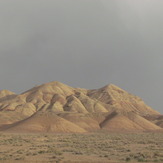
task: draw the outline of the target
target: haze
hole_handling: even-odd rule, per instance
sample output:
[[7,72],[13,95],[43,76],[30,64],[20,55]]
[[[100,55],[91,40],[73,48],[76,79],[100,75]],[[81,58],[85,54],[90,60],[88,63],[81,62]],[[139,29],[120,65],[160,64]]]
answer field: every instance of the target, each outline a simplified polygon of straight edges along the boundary
[[92,89],[101,87],[107,84],[112,83],[134,94],[139,96],[149,105],[163,114],[163,89],[162,85],[163,77],[162,73],[163,69],[163,53],[162,55],[163,47],[163,1],[161,0],[83,0],[30,0],[26,1],[18,0],[0,0],[0,74],[1,80],[0,85],[0,89],[7,89],[15,92],[20,93],[36,85],[56,80],[75,87],[80,87]]

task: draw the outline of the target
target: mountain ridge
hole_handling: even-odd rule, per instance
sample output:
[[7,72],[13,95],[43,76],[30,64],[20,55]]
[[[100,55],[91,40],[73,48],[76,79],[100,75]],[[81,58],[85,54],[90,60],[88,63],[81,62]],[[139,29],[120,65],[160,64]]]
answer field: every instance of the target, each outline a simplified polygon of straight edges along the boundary
[[[85,132],[101,130],[102,129],[110,131],[119,130],[125,130],[123,131],[133,130],[131,131],[138,130],[144,131],[153,130],[162,130],[162,122],[157,121],[156,123],[145,118],[150,116],[155,117],[160,115],[160,114],[144,103],[142,99],[137,96],[133,95],[113,84],[110,84],[98,89],[94,89],[90,90],[82,88],[74,88],[64,84],[57,81],[54,81],[37,86],[30,89],[18,95],[14,94],[13,92],[7,91],[0,91],[0,126],[0,130],[4,131],[6,126],[6,131],[14,131],[18,132],[18,130],[22,131],[22,128],[19,126],[23,126],[23,132],[81,132]],[[49,115],[51,121],[47,121],[47,125],[41,122],[41,119],[45,121],[46,120],[45,115]],[[33,130],[32,124],[41,128],[43,128],[39,130],[36,126]],[[111,117],[112,113],[116,113],[116,117]],[[62,124],[58,124],[58,119],[62,120]],[[67,128],[62,125],[67,124]],[[70,126],[74,126],[75,130]],[[41,115],[42,119],[38,116]],[[2,125],[4,129],[1,129]],[[61,128],[58,127],[60,125]],[[50,128],[49,130],[46,128]]]

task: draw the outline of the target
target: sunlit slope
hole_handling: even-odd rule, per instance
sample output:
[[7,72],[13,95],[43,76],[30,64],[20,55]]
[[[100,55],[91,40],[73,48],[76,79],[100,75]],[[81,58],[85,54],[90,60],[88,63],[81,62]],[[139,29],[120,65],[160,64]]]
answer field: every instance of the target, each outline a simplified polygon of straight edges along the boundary
[[136,96],[131,94],[116,86],[112,84],[106,86],[99,89],[90,90],[78,88],[73,88],[62,83],[54,81],[54,82],[47,83],[33,88],[19,95],[17,95],[9,91],[4,90],[0,92],[0,130],[8,129],[5,131],[24,132],[87,132],[100,130],[100,129],[112,131],[121,130],[130,131],[138,130],[142,131],[151,130],[160,130],[162,125],[157,125],[163,122],[154,123],[144,117],[151,116],[160,116],[160,114],[144,103],[143,100]]

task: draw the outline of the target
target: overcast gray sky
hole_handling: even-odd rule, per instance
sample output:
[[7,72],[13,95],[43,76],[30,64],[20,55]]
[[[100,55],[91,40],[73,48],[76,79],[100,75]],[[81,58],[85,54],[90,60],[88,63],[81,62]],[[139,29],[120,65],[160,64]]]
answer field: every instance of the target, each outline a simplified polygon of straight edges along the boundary
[[0,0],[0,89],[7,89],[15,92],[20,93],[36,85],[52,81],[59,81],[74,87],[80,87],[92,89],[101,87],[110,83],[117,85],[131,93],[139,96],[149,105],[163,114],[163,29],[163,0]]

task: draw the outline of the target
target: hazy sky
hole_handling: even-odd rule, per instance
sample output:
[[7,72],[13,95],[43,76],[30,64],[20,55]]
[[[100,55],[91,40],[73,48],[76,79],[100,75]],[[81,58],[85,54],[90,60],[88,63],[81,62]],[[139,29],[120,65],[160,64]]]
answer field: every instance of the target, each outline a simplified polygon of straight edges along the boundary
[[163,113],[163,0],[0,0],[0,89],[7,89],[15,92],[20,93],[36,85],[52,81],[59,81],[74,87],[94,88],[98,88],[111,83],[115,84],[131,93],[139,96],[149,105],[155,109]]

